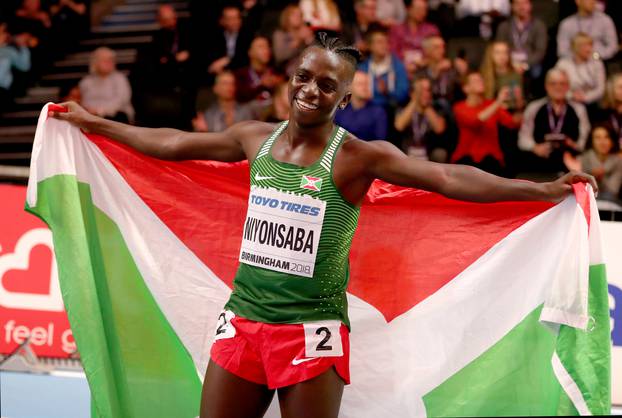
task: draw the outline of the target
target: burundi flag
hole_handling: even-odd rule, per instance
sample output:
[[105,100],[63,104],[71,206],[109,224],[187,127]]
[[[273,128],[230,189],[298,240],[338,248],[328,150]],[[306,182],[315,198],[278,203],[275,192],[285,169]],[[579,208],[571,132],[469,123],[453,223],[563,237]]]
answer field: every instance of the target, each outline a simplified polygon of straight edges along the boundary
[[[610,408],[610,339],[607,285],[601,252],[598,214],[592,195],[583,184],[575,187],[575,195],[556,205],[538,202],[477,204],[449,200],[438,195],[376,182],[364,202],[351,256],[351,280],[348,296],[352,326],[351,385],[345,388],[341,417],[382,417],[607,414]],[[198,414],[201,384],[220,311],[228,297],[235,272],[249,190],[249,165],[191,161],[167,162],[149,158],[106,138],[84,133],[64,122],[47,118],[44,107],[36,132],[26,208],[46,221],[52,229],[61,290],[92,395],[95,417],[194,417]],[[268,416],[278,416],[278,408],[272,407]]]
[[302,176],[301,181],[300,188],[316,191],[320,191],[322,186],[323,179],[321,178],[311,176],[303,175]]

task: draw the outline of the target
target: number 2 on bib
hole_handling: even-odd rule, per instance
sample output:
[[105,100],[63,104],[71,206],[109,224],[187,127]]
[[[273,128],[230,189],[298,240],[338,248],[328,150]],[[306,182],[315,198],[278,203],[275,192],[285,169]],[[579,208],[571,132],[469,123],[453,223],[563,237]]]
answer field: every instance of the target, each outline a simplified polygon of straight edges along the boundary
[[320,322],[307,323],[303,324],[305,335],[305,355],[308,357],[337,357],[343,355],[342,341],[340,331],[341,321],[318,321]]

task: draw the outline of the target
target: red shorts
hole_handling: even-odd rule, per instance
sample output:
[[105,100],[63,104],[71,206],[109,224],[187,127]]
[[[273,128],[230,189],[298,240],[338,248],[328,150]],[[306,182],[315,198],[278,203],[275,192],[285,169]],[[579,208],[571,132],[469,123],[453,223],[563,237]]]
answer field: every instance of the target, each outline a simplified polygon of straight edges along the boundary
[[223,311],[219,317],[214,343],[211,349],[211,359],[222,368],[242,378],[255,383],[267,385],[270,389],[274,389],[302,382],[317,376],[334,366],[336,371],[346,384],[349,384],[349,335],[347,327],[337,320],[323,321],[301,324],[268,324],[237,317],[230,311]]

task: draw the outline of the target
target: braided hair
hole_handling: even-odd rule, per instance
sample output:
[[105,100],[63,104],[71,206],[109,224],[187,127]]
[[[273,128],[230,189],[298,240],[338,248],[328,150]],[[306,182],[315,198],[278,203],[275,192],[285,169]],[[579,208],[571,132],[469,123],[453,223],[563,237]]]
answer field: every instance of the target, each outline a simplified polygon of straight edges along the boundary
[[336,54],[351,64],[354,70],[356,69],[358,64],[361,60],[362,56],[361,52],[355,47],[347,44],[337,37],[328,35],[326,32],[319,32],[313,45],[315,46]]

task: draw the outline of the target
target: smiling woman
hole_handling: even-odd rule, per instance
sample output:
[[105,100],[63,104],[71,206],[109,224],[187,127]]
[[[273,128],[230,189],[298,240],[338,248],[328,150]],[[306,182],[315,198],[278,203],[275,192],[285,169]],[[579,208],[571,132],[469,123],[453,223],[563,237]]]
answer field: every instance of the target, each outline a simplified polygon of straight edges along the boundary
[[345,290],[349,279],[349,251],[358,221],[360,206],[374,180],[379,179],[395,184],[438,192],[450,198],[482,202],[510,200],[538,200],[559,201],[572,191],[571,183],[582,181],[596,185],[592,177],[579,173],[571,173],[554,182],[538,184],[503,179],[467,166],[439,164],[411,159],[386,141],[364,142],[333,123],[336,110],[350,101],[352,80],[360,53],[338,39],[321,34],[315,44],[305,49],[289,85],[290,119],[278,125],[252,121],[242,122],[218,133],[188,133],[171,129],[150,129],[131,126],[93,116],[74,103],[65,103],[68,112],[52,112],[52,116],[72,123],[88,132],[104,135],[154,157],[171,160],[204,159],[231,162],[249,159],[251,189],[237,272],[231,296],[219,318],[202,392],[201,418],[263,416],[277,390],[282,417],[338,417],[344,384],[349,383],[349,323]]

